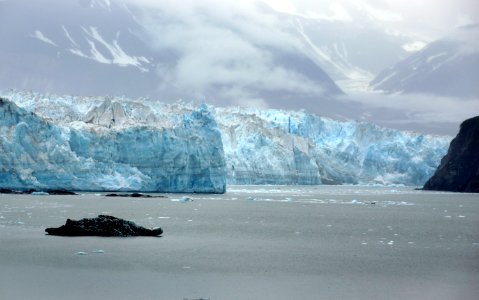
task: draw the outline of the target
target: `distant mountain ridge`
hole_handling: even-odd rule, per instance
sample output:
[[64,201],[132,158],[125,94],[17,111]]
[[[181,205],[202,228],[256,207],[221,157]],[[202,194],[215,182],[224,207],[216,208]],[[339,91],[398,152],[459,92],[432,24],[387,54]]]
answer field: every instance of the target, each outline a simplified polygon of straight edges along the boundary
[[[412,41],[408,38],[391,35],[377,25],[357,26],[350,22],[338,20],[311,19],[277,12],[266,5],[257,3],[252,18],[243,11],[221,6],[233,18],[226,19],[213,9],[178,8],[178,12],[160,0],[152,9],[134,1],[83,0],[73,1],[49,0],[7,0],[0,2],[0,38],[3,42],[0,46],[0,88],[10,88],[72,94],[123,95],[130,97],[161,97],[165,100],[188,99],[205,99],[223,101],[261,100],[281,102],[290,101],[314,102],[321,98],[333,97],[354,88],[363,88],[376,72],[385,66],[397,62],[408,54],[401,45]],[[368,45],[372,43],[376,45],[372,50]],[[185,9],[191,15],[182,15]],[[239,23],[235,18],[245,19]]]
[[[161,41],[161,35],[155,36],[155,22],[166,22],[171,27],[180,27],[182,21],[174,16],[165,16],[163,20],[161,13],[138,6],[132,1],[108,1],[102,0],[80,1],[41,0],[35,1],[19,0],[11,1],[0,1],[2,16],[0,23],[0,39],[4,41],[0,46],[0,88],[16,88],[51,92],[77,94],[106,94],[125,95],[130,97],[149,96],[161,96],[165,99],[194,98],[216,98],[225,97],[234,90],[230,85],[231,79],[227,76],[238,76],[234,74],[216,74],[206,75],[208,86],[196,86],[198,81],[190,82],[188,77],[183,86],[174,87],[182,82],[176,78],[169,80],[188,58],[180,50],[166,46],[160,49],[154,45],[153,38]],[[299,52],[296,53],[279,48],[270,48],[260,45],[251,45],[268,56],[265,61],[272,70],[264,70],[266,76],[296,76],[299,84],[307,83],[323,96],[343,94],[341,90],[329,76],[315,63],[308,57]],[[279,84],[273,89],[262,83],[274,82],[275,78],[252,79],[256,80],[243,87],[249,97],[293,99],[293,97],[287,86]],[[245,67],[234,61],[228,61],[228,56],[223,63],[233,68]],[[302,93],[300,85],[296,94],[312,95],[307,86]],[[189,71],[198,73],[205,70],[193,69]],[[217,29],[234,32],[234,28]],[[155,19],[154,24],[148,24],[149,19]],[[207,31],[204,38],[208,42]],[[242,64],[250,64],[247,60]]]
[[477,81],[479,77],[479,46],[476,39],[479,35],[479,24],[459,28],[446,37],[437,41],[431,43],[417,53],[415,53],[392,67],[381,72],[371,81],[370,86],[376,90],[381,90],[390,93],[424,93],[442,96],[448,96],[464,98],[479,98],[479,86]]

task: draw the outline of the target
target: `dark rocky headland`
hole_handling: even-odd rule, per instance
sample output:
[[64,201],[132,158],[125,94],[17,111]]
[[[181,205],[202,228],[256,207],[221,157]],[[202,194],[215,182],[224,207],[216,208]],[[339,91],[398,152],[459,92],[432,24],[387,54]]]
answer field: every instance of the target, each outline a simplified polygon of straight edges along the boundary
[[423,188],[425,190],[434,190],[458,192],[466,192],[479,193],[479,115],[463,122],[460,127],[458,135],[451,141],[448,152],[441,162],[435,173],[426,183]]

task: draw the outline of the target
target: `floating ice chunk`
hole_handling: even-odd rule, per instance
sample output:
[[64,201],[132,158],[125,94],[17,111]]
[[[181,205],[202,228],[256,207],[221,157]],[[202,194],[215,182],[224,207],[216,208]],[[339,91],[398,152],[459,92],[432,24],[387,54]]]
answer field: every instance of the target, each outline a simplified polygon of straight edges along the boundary
[[99,254],[103,254],[104,252],[104,250],[100,249],[96,249],[98,250],[93,250],[92,253]]
[[447,218],[451,218],[451,216],[449,215],[447,215],[443,217]]
[[41,191],[37,192],[32,192],[31,195],[38,195],[36,196],[40,195],[42,196],[46,195],[50,195],[48,193]]
[[354,204],[365,204],[363,202],[356,199],[354,199],[349,203]]
[[394,245],[394,240],[393,242],[392,240],[387,243],[389,245]]
[[184,203],[191,202],[194,200],[190,198],[185,196],[186,197],[183,197],[179,199],[171,199],[172,202],[179,202]]
[[465,218],[467,216],[462,215],[458,215],[458,218]]
[[88,253],[83,251],[79,251],[74,254],[79,255],[81,256],[84,255],[88,255]]

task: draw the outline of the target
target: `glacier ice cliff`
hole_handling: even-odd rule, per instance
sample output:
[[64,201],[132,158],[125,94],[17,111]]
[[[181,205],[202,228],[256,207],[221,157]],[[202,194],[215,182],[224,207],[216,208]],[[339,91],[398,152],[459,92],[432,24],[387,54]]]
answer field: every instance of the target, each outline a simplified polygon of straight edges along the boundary
[[451,137],[427,135],[384,128],[369,123],[353,121],[338,121],[301,111],[263,110],[234,107],[217,107],[180,102],[168,104],[148,99],[131,100],[122,98],[59,96],[9,90],[0,93],[4,97],[12,101],[2,101],[0,127],[0,187],[85,190],[121,190],[191,192],[225,192],[225,184],[398,184],[420,186],[432,175],[447,151]]
[[446,152],[451,137],[424,135],[385,128],[365,122],[349,121],[337,121],[304,112],[293,112],[277,110],[261,110],[238,108],[216,108],[216,117],[222,133],[229,183],[240,184],[397,184],[420,186],[433,174],[442,157]]
[[[33,101],[31,104],[38,105],[38,112],[32,107],[20,108],[15,103],[2,99],[0,103],[0,186],[4,188],[19,189],[61,189],[91,191],[113,191],[124,190],[170,192],[206,192],[221,193],[225,192],[225,165],[220,133],[210,111],[204,106],[185,114],[178,115],[169,127],[155,126],[153,114],[145,114],[146,108],[136,115],[134,111],[143,106],[135,102],[131,108],[128,102],[124,103],[108,100],[96,105],[92,102],[90,107],[82,107],[89,111],[84,115],[70,104],[49,102],[43,103]],[[23,100],[35,99],[27,97]],[[29,103],[19,102],[24,105]]]

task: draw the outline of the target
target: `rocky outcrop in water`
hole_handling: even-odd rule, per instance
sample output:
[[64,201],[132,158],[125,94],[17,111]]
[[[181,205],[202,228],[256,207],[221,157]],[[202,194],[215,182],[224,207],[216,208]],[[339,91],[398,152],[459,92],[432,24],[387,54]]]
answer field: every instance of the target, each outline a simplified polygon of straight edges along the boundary
[[33,189],[25,190],[13,190],[5,188],[0,188],[0,194],[36,194],[55,195],[79,195],[76,193],[71,191],[63,190],[56,190],[38,191]]
[[440,165],[433,176],[426,182],[423,189],[428,190],[435,190],[459,192],[470,192],[479,193],[479,116],[467,120],[462,123],[458,134],[451,142],[447,155],[441,161]]
[[114,236],[118,237],[139,236],[160,236],[163,232],[162,228],[149,229],[136,225],[134,222],[106,215],[100,215],[95,218],[85,218],[77,221],[75,220],[67,219],[66,224],[56,228],[48,228],[44,230],[50,235],[67,236]]

